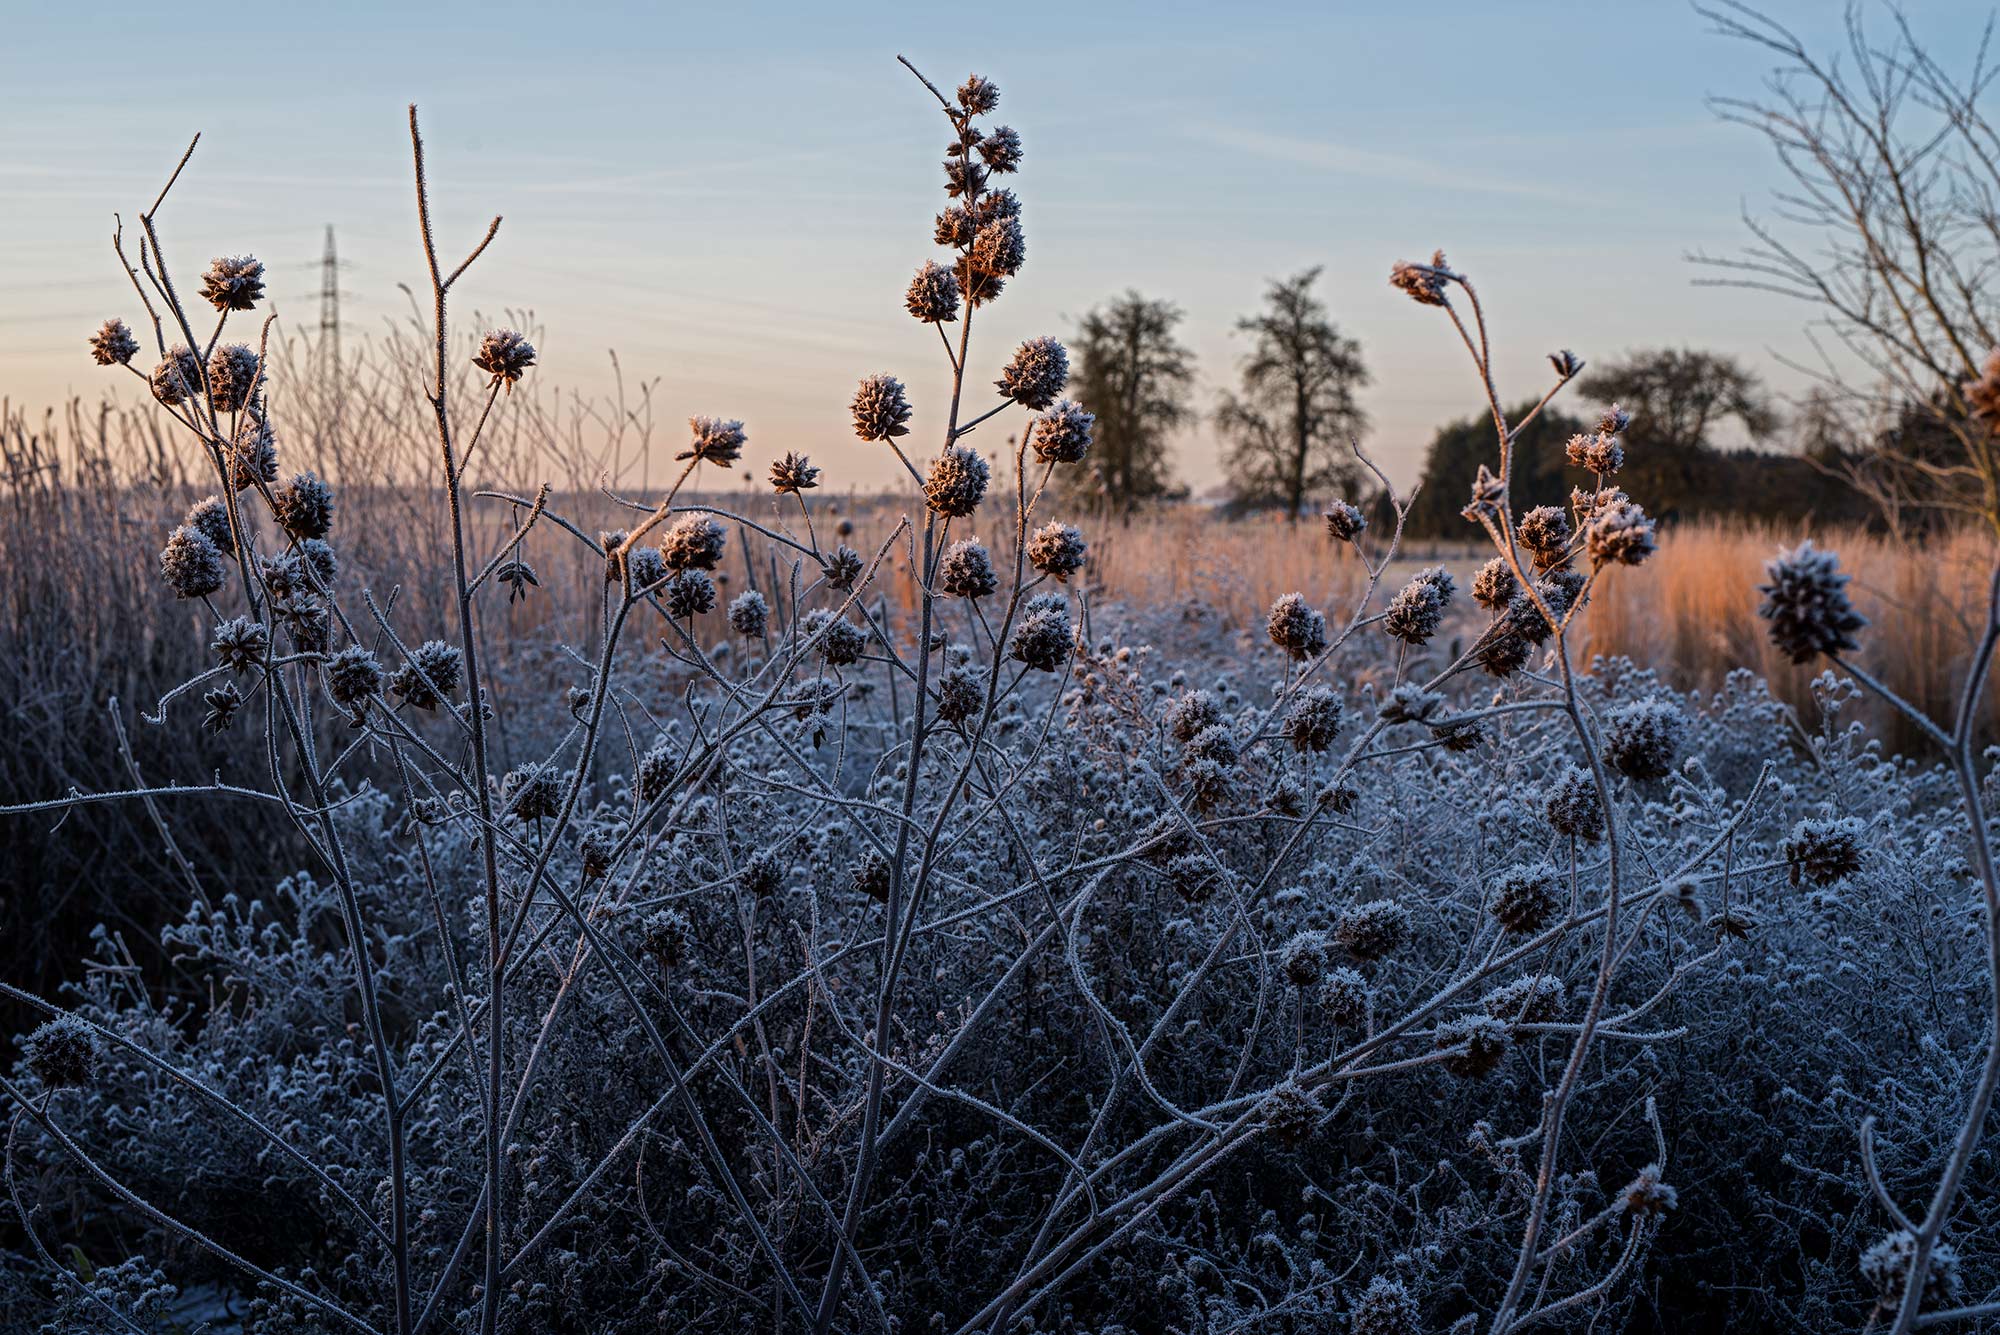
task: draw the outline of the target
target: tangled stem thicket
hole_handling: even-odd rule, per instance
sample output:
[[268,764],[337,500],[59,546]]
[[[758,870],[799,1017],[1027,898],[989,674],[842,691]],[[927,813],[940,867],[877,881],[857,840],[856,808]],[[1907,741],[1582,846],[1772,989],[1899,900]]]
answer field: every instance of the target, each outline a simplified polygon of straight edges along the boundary
[[[470,383],[454,363],[446,300],[498,234],[499,218],[453,269],[439,259],[416,110],[409,119],[430,308],[425,389],[450,540],[443,624],[415,625],[393,597],[342,583],[336,485],[293,458],[258,348],[219,340],[263,295],[255,259],[217,259],[199,289],[221,317],[203,340],[169,275],[154,201],[131,273],[161,363],[147,372],[120,321],[92,337],[95,360],[137,376],[217,487],[166,539],[162,583],[210,616],[214,666],[166,694],[148,720],[202,702],[260,777],[51,797],[12,816],[129,800],[225,796],[280,808],[312,861],[267,897],[206,892],[163,935],[177,972],[158,1005],[112,939],[68,1006],[4,989],[43,1015],[11,1080],[6,1178],[24,1236],[62,1312],[144,1331],[164,1319],[157,1260],[191,1268],[249,1301],[244,1329],[452,1329],[1169,1330],[1590,1328],[1634,1315],[1652,1257],[1741,1198],[1674,1181],[1688,1153],[1753,1195],[1771,1169],[1672,1126],[1683,1083],[1727,1112],[1708,1046],[1793,950],[1821,950],[1836,918],[1859,940],[1914,933],[1947,988],[2000,972],[1999,902],[1971,733],[2000,614],[1977,647],[1953,724],[1933,724],[1964,826],[1948,837],[1941,779],[1902,770],[1835,725],[1847,686],[1821,682],[1828,726],[1799,753],[1784,746],[1785,712],[1745,676],[1713,700],[1679,696],[1630,663],[1575,665],[1570,635],[1606,572],[1653,556],[1653,521],[1615,484],[1627,419],[1615,406],[1566,448],[1595,478],[1560,506],[1513,494],[1520,433],[1583,368],[1566,350],[1533,410],[1507,417],[1478,292],[1443,256],[1394,268],[1394,286],[1446,317],[1471,358],[1496,434],[1464,514],[1493,544],[1471,592],[1487,615],[1467,641],[1447,635],[1457,581],[1434,566],[1383,600],[1409,506],[1356,443],[1387,508],[1331,503],[1326,560],[1355,563],[1361,592],[1333,614],[1290,592],[1208,687],[1153,661],[1145,610],[1092,606],[1087,535],[1046,511],[1090,446],[1090,406],[1063,399],[1069,358],[1055,339],[1030,339],[987,380],[972,325],[1025,266],[1017,132],[990,123],[1000,92],[975,75],[949,96],[925,80],[950,129],[946,202],[904,305],[939,334],[952,389],[928,468],[903,454],[913,407],[895,375],[867,374],[852,401],[856,436],[901,463],[920,514],[828,551],[815,464],[791,453],[771,467],[772,513],[760,518],[699,494],[700,469],[736,465],[749,437],[741,420],[699,416],[664,492],[609,498],[631,525],[594,536],[542,485],[468,491],[464,469],[538,360],[522,333],[487,333]],[[1888,1223],[1848,1254],[1864,1296],[1816,1278],[1801,1307],[1909,1327],[1987,1309],[1945,1310],[1991,1255],[1943,1235],[1965,1208],[2000,1067],[1989,1030],[1941,1021],[1924,1068],[1984,1043],[1953,1134],[1923,1149],[1957,1083],[1892,1079],[1803,1118],[1801,1137],[1876,1106],[1901,1123],[1887,1177],[1870,1115],[1848,1180]],[[1831,558],[1804,548],[1775,564],[1765,613],[1795,656],[1851,649],[1861,628]],[[1984,959],[1883,907],[1898,866],[1945,867],[1968,836]],[[585,642],[517,643],[509,609],[530,598],[579,600]],[[588,553],[582,588],[543,582],[529,557],[559,543]],[[1792,1239],[1855,1228],[1856,1202],[1814,1198]],[[145,1251],[83,1272],[55,1258],[138,1238]],[[967,442],[1015,408],[1036,415],[990,456]],[[875,594],[899,560],[918,589],[907,615]],[[511,516],[489,552],[467,515],[483,504]],[[1815,1021],[1804,1003],[1763,1021],[1775,1033]],[[1930,1204],[1909,1215],[1896,1196],[1928,1178]]]

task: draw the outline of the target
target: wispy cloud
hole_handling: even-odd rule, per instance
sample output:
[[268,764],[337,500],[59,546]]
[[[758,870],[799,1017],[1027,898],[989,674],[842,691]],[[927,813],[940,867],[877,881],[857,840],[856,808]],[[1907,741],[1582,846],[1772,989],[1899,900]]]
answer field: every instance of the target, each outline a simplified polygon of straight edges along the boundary
[[1571,206],[1601,205],[1603,199],[1581,190],[1570,190],[1542,181],[1496,176],[1489,171],[1459,169],[1439,160],[1436,146],[1428,147],[1424,156],[1359,148],[1323,139],[1296,137],[1210,124],[1196,124],[1185,129],[1189,137],[1208,145],[1237,151],[1265,160],[1312,168],[1330,174],[1418,188],[1503,195]]

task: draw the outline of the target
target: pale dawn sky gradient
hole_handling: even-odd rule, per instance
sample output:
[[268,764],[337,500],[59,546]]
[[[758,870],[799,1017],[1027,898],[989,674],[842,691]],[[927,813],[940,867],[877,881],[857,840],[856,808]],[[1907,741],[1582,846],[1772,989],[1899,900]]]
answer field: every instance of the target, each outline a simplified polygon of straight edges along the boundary
[[[212,254],[250,252],[267,261],[281,318],[315,324],[322,229],[337,227],[349,329],[371,329],[407,308],[395,284],[421,282],[403,107],[420,103],[444,250],[459,253],[496,211],[507,223],[456,297],[459,316],[529,307],[545,328],[540,376],[601,389],[613,347],[632,377],[660,376],[660,414],[745,418],[752,463],[804,448],[844,483],[886,480],[887,461],[848,432],[845,404],[860,375],[889,370],[910,384],[922,443],[940,419],[946,370],[935,336],[901,311],[902,289],[931,246],[946,125],[926,93],[893,60],[900,51],[947,88],[975,69],[1002,87],[1000,116],[1022,133],[1027,267],[979,322],[974,367],[990,377],[1019,338],[1068,331],[1077,315],[1127,287],[1180,303],[1208,405],[1244,351],[1231,329],[1272,277],[1323,264],[1321,291],[1372,367],[1370,444],[1407,482],[1436,424],[1476,406],[1476,385],[1446,324],[1386,286],[1389,264],[1443,247],[1488,299],[1508,399],[1539,392],[1557,346],[1597,360],[1645,345],[1688,344],[1737,353],[1789,388],[1771,352],[1805,353],[1801,310],[1761,294],[1693,287],[1686,252],[1740,247],[1742,207],[1767,215],[1778,168],[1757,136],[1716,120],[1704,97],[1757,92],[1770,60],[1716,36],[1686,4],[1524,1],[1504,4],[482,5],[261,5],[221,11],[118,4],[14,6],[0,68],[9,107],[0,132],[0,393],[35,405],[130,383],[90,364],[83,340],[106,315],[141,315],[107,245],[115,209],[134,219],[195,130],[204,141],[162,219],[169,259],[190,280]],[[1937,0],[1907,6],[1919,33],[1947,56],[1976,39],[1986,6]],[[1773,0],[1772,11],[1824,50],[1839,40],[1837,4]],[[1199,488],[1217,479],[1214,442],[1204,429],[1177,444],[1181,472]]]

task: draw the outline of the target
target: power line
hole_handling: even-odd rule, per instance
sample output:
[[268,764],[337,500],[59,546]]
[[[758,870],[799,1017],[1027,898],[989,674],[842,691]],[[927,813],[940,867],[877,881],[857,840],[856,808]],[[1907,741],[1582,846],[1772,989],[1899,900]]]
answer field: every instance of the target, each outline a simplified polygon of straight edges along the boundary
[[339,265],[333,224],[326,226],[323,255],[321,263],[322,276],[320,302],[320,331],[323,348],[331,359],[331,367],[337,372],[340,362]]

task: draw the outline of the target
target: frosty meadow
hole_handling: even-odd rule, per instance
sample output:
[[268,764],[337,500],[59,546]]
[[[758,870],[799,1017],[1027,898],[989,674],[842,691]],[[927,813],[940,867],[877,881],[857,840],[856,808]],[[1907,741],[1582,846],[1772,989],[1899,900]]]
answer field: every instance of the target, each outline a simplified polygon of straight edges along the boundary
[[[1462,349],[1492,435],[1461,513],[1480,556],[1458,572],[1406,551],[1410,501],[1354,442],[1365,491],[1327,501],[1321,521],[1258,530],[1297,583],[1256,589],[1253,634],[1236,636],[1225,594],[1145,598],[1141,570],[1107,584],[1099,564],[1157,550],[1088,500],[1101,405],[1073,397],[1069,350],[1052,336],[997,350],[973,338],[980,314],[1028,276],[1019,136],[983,76],[941,89],[910,66],[911,90],[947,130],[943,201],[905,297],[913,337],[856,367],[852,447],[894,458],[906,485],[882,503],[831,502],[843,460],[788,453],[743,486],[744,421],[696,416],[665,486],[578,475],[565,422],[536,402],[534,331],[451,325],[501,220],[467,245],[432,228],[433,163],[409,111],[423,329],[334,374],[304,375],[269,312],[260,260],[171,264],[174,194],[200,185],[195,147],[114,243],[134,305],[88,340],[95,361],[143,394],[146,450],[187,468],[17,466],[8,487],[12,636],[70,637],[45,691],[72,697],[93,644],[107,689],[87,701],[114,769],[1,809],[8,837],[59,850],[107,806],[143,822],[147,847],[104,867],[103,928],[40,989],[0,982],[21,1029],[7,1072],[0,1322],[21,1331],[422,1332],[1462,1333],[1560,1329],[1980,1330],[2000,1325],[2000,1167],[1989,1117],[2000,1073],[2000,899],[1988,674],[2000,634],[2000,569],[1989,530],[1906,550],[1932,584],[1947,549],[1980,565],[1965,643],[1925,663],[1942,709],[1887,675],[1839,555],[1808,537],[1770,554],[1749,605],[1773,663],[1810,667],[1810,699],[1785,701],[1747,665],[1692,691],[1664,664],[1604,652],[1591,624],[1699,554],[1621,487],[1631,415],[1596,403],[1559,449],[1589,484],[1543,496],[1522,482],[1529,427],[1573,396],[1584,356],[1551,349],[1548,379],[1515,411],[1467,255],[1394,263],[1407,314]],[[927,356],[950,368],[943,436],[918,446],[900,365]],[[2000,419],[2000,352],[1953,382],[1986,467]],[[224,873],[224,845],[264,829],[292,861],[260,882]],[[1910,755],[1884,745],[1864,713],[1899,719]],[[642,414],[623,404],[589,432],[637,432]]]

